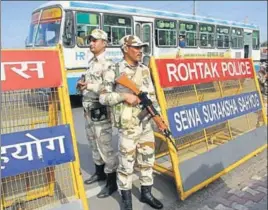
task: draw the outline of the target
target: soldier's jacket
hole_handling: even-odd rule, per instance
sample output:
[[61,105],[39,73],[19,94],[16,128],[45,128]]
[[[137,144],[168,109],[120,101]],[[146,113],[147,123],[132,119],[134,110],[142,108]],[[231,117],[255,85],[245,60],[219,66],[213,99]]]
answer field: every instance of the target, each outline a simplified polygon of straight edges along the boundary
[[264,84],[267,80],[267,72],[264,70],[259,70],[257,74],[258,79],[261,84]]
[[103,53],[97,57],[93,57],[89,62],[89,67],[85,75],[85,81],[89,83],[86,89],[82,92],[83,96],[83,107],[91,109],[96,108],[100,106],[99,101],[100,88],[103,81],[103,73],[108,70],[111,65],[113,64],[112,61],[105,58],[105,53]]
[[103,78],[103,84],[100,96],[100,103],[106,105],[113,106],[113,122],[115,127],[126,129],[131,128],[139,124],[139,121],[137,117],[141,110],[140,106],[133,107],[125,103],[123,97],[121,93],[133,93],[129,89],[115,83],[115,79],[123,73],[124,73],[136,84],[138,89],[144,92],[148,92],[148,96],[152,101],[155,108],[159,110],[159,109],[155,94],[155,90],[151,79],[150,72],[148,67],[140,63],[136,67],[130,66],[124,59],[118,63],[112,66],[104,73]]

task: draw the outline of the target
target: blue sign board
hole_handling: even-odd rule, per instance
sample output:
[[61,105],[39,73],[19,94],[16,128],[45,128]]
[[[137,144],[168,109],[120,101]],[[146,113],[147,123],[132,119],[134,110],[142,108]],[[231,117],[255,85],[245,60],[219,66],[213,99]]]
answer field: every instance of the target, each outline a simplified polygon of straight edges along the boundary
[[6,134],[1,134],[1,174],[2,178],[5,177],[12,176],[31,171],[68,162],[74,161],[75,160],[70,129],[69,125],[59,125],[61,126],[50,127],[31,130]]
[[257,111],[261,109],[261,103],[259,95],[257,92],[251,92],[238,95],[226,97],[214,100],[187,105],[178,107],[171,108],[167,110],[168,119],[173,137],[179,137],[211,126],[246,114]]

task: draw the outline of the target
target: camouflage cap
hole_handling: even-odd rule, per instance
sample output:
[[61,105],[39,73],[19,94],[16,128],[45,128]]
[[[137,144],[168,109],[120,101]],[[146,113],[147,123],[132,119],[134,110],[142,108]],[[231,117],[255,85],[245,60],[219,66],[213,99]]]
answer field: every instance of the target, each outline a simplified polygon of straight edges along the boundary
[[108,40],[107,33],[105,31],[98,29],[94,29],[91,33],[89,37],[89,38],[93,37],[95,39],[100,39],[108,41],[106,40]]
[[141,47],[148,46],[148,43],[143,43],[140,39],[139,37],[132,35],[127,35],[122,38],[121,39],[119,42],[119,43],[122,49],[125,46],[136,46]]

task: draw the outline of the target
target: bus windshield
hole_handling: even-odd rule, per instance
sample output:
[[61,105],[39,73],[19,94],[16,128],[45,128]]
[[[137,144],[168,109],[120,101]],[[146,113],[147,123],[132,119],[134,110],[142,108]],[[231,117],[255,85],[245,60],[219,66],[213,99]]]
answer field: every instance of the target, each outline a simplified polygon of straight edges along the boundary
[[37,12],[32,15],[31,23],[29,33],[26,44],[26,46],[54,46],[58,43],[60,35],[60,29],[62,16],[62,12],[60,8],[49,8],[51,9],[46,9],[42,11]]

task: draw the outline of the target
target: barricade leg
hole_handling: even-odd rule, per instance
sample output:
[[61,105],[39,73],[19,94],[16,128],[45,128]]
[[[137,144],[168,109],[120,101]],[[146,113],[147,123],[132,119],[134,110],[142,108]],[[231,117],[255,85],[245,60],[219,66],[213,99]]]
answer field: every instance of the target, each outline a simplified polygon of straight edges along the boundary
[[[170,159],[172,165],[172,169],[168,170],[166,167],[162,167],[162,166],[155,163],[154,168],[154,169],[167,174],[171,176],[173,176],[176,181],[176,186],[177,190],[180,194],[181,199],[182,198],[184,197],[184,193],[182,185],[181,175],[179,169],[178,171],[179,160],[177,154],[177,153],[171,142],[167,141],[167,152],[169,153]],[[158,99],[161,110],[166,110],[165,98],[163,90],[160,86],[159,77],[157,71],[155,60],[152,56],[150,62],[150,67],[154,82],[156,90],[158,94]],[[165,121],[168,122],[166,113],[162,111],[162,117],[163,115]],[[163,135],[159,134],[158,133],[158,137],[163,141],[165,141]]]
[[[70,125],[72,139],[74,143],[73,146],[74,151],[76,160],[71,163],[70,162],[73,181],[75,183],[74,188],[75,194],[77,198],[81,199],[83,209],[89,209],[88,207],[87,198],[85,193],[84,186],[79,163],[80,162],[79,158],[78,151],[74,129],[74,123],[72,117],[71,105],[70,102],[68,92],[67,84],[67,80],[65,79],[64,78],[63,83],[64,85],[60,88],[59,95],[57,96],[61,97],[61,101],[65,104],[60,108],[62,109],[63,107],[65,115],[64,118]],[[61,47],[59,44],[60,57],[61,71],[63,77],[67,79],[66,72],[64,66],[64,61]]]

